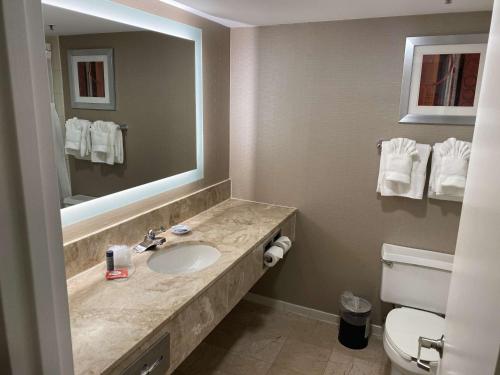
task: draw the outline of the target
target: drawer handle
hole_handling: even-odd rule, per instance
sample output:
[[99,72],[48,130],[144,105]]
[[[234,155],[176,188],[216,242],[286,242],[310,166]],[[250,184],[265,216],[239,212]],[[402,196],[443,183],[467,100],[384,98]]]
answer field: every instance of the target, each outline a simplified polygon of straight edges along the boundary
[[145,366],[146,368],[141,371],[140,375],[147,375],[152,374],[155,369],[159,366],[164,358],[162,355],[161,357],[156,360],[151,366],[147,367],[147,364],[145,364]]

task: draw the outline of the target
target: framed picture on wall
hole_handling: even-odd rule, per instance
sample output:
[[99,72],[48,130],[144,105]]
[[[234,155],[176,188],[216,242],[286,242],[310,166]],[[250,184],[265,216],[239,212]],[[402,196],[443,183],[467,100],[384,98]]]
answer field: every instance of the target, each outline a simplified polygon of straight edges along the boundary
[[68,68],[71,103],[72,108],[92,109],[101,110],[115,110],[115,94],[114,79],[113,48],[107,49],[74,49],[68,50]]
[[488,34],[470,34],[466,35],[433,36],[425,37],[406,37],[406,43],[400,103],[400,123],[443,124],[474,125],[475,121],[487,44]]

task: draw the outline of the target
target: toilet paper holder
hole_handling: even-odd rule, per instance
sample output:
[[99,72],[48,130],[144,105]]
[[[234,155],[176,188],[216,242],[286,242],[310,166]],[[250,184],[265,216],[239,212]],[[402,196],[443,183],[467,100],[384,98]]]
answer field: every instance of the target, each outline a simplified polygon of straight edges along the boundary
[[264,252],[270,248],[277,239],[281,237],[281,229],[278,229],[274,234],[270,236],[269,240],[265,242],[264,247]]

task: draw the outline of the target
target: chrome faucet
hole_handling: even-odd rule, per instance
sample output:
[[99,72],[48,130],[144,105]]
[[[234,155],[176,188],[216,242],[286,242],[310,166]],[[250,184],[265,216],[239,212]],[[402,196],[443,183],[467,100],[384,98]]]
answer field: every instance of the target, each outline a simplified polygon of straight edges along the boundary
[[150,229],[145,236],[143,241],[134,247],[134,250],[139,253],[143,252],[149,249],[153,249],[153,248],[166,242],[166,237],[158,237],[157,235],[166,231],[165,226],[161,226],[160,228],[156,230]]

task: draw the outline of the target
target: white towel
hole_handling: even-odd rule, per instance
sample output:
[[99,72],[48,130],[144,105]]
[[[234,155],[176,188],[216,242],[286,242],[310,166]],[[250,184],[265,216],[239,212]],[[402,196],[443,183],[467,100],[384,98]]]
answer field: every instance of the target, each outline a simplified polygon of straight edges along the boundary
[[65,140],[65,153],[73,156],[76,158],[84,159],[87,158],[90,152],[90,128],[91,124],[89,121],[81,119],[74,117],[66,121],[65,127],[66,131]]
[[378,180],[377,185],[377,191],[383,196],[398,196],[416,199],[422,199],[426,178],[426,169],[431,147],[425,144],[416,144],[417,154],[412,157],[412,166],[410,182],[409,184],[387,180],[385,179],[388,151],[393,149],[389,144],[390,141],[386,141],[382,143],[382,148]]
[[390,140],[386,148],[386,159],[385,172],[384,176],[385,180],[406,184],[410,184],[413,162],[413,158],[418,154],[415,141],[405,138],[396,138]]
[[464,190],[467,176],[470,155],[471,143],[463,141],[458,141],[454,138],[450,138],[442,143],[436,143],[434,146],[428,196],[432,199],[448,200],[453,201],[463,201]]
[[115,130],[114,151],[114,162],[122,164],[124,160],[123,138],[122,132],[119,127]]
[[91,127],[91,134],[92,144],[91,161],[97,163],[105,163],[111,165],[115,163],[123,163],[123,141],[121,131],[118,125],[113,122],[95,121]]

